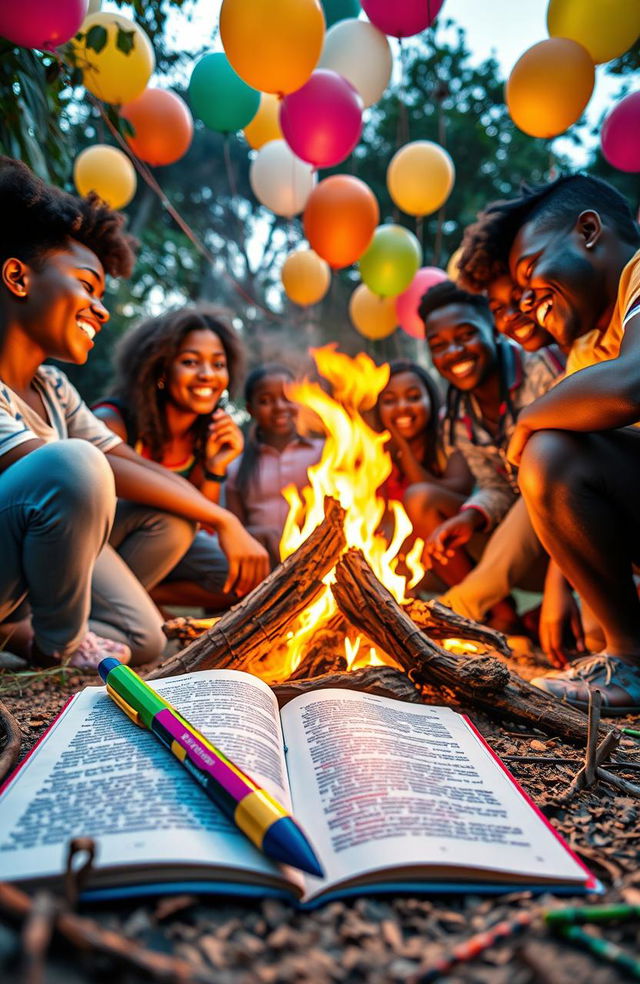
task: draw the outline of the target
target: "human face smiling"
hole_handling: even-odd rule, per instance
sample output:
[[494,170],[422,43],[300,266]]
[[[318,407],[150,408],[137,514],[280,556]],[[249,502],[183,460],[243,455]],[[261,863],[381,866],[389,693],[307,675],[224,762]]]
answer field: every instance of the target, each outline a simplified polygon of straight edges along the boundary
[[249,410],[256,421],[257,427],[266,438],[285,438],[295,435],[298,410],[296,404],[289,400],[286,394],[285,387],[292,382],[288,376],[280,375],[267,375],[255,385],[249,406]]
[[482,312],[471,305],[463,303],[453,303],[431,312],[426,320],[426,339],[430,349],[435,369],[451,384],[462,391],[470,391],[482,385],[495,367],[495,347],[489,322]]
[[174,408],[180,411],[197,415],[212,414],[229,382],[226,354],[218,335],[209,329],[194,329],[184,336],[167,374],[166,386],[167,398]]
[[487,297],[497,331],[516,341],[527,351],[536,351],[553,343],[553,337],[533,319],[525,315],[520,311],[519,302],[521,292],[519,288],[515,287],[509,276],[505,274],[491,282],[487,289]]
[[521,290],[520,308],[522,312],[535,319],[538,325],[554,337],[562,347],[569,348],[576,339],[595,328],[608,305],[608,298],[603,286],[601,272],[592,259],[588,251],[594,243],[589,238],[589,229],[578,225],[570,231],[545,229],[533,220],[521,228],[516,236],[510,254],[510,270],[512,279]]
[[43,358],[55,358],[68,363],[84,364],[93,345],[95,336],[110,317],[102,301],[105,285],[104,270],[97,256],[87,247],[71,239],[68,248],[49,253],[31,267],[27,267],[24,282],[24,303],[18,308],[20,321],[25,333],[41,349]]
[[412,371],[402,371],[391,376],[387,385],[382,391],[378,399],[378,412],[382,426],[387,429],[395,428],[403,438],[410,440],[421,435],[426,431],[431,415],[431,404],[429,395],[420,377]]

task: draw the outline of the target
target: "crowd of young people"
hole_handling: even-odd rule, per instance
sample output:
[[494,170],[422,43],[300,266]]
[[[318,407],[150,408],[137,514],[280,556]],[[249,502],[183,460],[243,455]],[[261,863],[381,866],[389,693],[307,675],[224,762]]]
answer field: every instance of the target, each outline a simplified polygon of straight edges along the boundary
[[[321,457],[323,440],[298,433],[296,408],[286,393],[292,371],[281,365],[261,366],[247,377],[244,400],[252,420],[246,441],[224,402],[242,375],[242,350],[232,326],[212,307],[190,306],[146,321],[125,333],[116,350],[113,390],[90,411],[61,371],[43,363],[49,358],[83,365],[109,315],[102,301],[106,275],[130,276],[135,253],[122,219],[95,197],[79,199],[43,184],[22,163],[0,158],[0,199],[5,207],[0,249],[0,639],[12,638],[35,665],[65,662],[90,670],[107,653],[138,664],[159,659],[163,648],[159,604],[170,601],[220,609],[252,590],[278,561],[278,545],[287,510],[281,488],[306,485],[307,469]],[[640,609],[633,567],[640,562],[640,521],[635,498],[635,478],[640,476],[640,372],[640,231],[624,198],[602,181],[576,174],[487,207],[465,234],[458,283],[441,282],[424,295],[419,310],[434,371],[407,361],[394,363],[375,410],[378,427],[388,432],[392,472],[379,493],[404,503],[447,606],[512,633],[522,626],[510,593],[517,587],[542,590],[541,644],[557,669],[534,682],[549,693],[584,707],[596,686],[609,713],[640,711]],[[585,654],[567,667],[567,650]]]

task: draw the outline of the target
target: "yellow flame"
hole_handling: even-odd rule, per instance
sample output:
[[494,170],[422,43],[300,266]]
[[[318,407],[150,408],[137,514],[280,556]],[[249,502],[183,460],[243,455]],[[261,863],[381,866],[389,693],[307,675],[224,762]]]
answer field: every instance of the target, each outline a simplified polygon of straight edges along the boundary
[[[299,547],[324,518],[324,502],[326,495],[337,499],[345,510],[345,535],[347,546],[361,549],[376,575],[400,604],[406,602],[407,578],[397,570],[399,550],[413,529],[401,502],[390,501],[391,536],[382,535],[380,528],[387,509],[385,501],[375,493],[391,473],[392,463],[385,446],[389,434],[375,432],[362,417],[362,411],[372,408],[389,378],[389,365],[378,366],[363,352],[352,358],[336,351],[335,343],[312,351],[318,371],[331,385],[333,395],[328,395],[319,384],[306,380],[288,387],[289,398],[316,413],[327,432],[321,461],[308,470],[309,485],[300,495],[293,485],[282,492],[289,505],[289,512],[280,543],[280,554],[282,561]],[[289,667],[283,668],[285,677],[297,667],[313,634],[326,623],[337,610],[330,588],[334,575],[331,571],[324,579],[325,588],[299,619],[289,641],[288,654]],[[392,662],[372,649],[365,657],[359,656],[360,640],[344,640],[348,666]],[[417,540],[405,559],[411,578],[409,586],[417,584],[425,574],[420,560],[423,544]]]
[[482,652],[482,648],[467,640],[456,638],[448,638],[442,641],[442,647],[446,650],[456,655],[475,654]]

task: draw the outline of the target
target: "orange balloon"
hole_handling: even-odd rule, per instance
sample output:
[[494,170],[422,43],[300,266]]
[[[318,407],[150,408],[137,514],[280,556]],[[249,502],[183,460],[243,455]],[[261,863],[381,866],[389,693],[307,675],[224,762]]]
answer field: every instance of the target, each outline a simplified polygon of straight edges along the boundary
[[132,125],[135,131],[135,137],[127,136],[126,140],[132,151],[142,160],[154,166],[168,165],[180,159],[188,151],[193,135],[193,121],[186,103],[174,93],[156,88],[148,88],[136,99],[123,106],[119,114]]
[[379,221],[379,209],[377,201],[371,189],[360,179],[347,175],[333,175],[322,180],[310,194],[303,215],[304,233],[312,248],[335,269],[346,267],[358,260],[368,246]]
[[260,91],[283,95],[298,89],[307,81],[320,58],[325,32],[325,20],[320,0],[223,0],[220,16],[220,35],[227,59],[235,71],[247,84]]
[[280,103],[276,95],[262,92],[259,107],[255,116],[243,129],[244,137],[252,148],[258,150],[266,143],[273,140],[282,140],[283,137],[279,121]]
[[573,40],[554,37],[534,45],[523,54],[514,67],[506,84],[506,101],[512,120],[523,132],[535,137],[550,138],[561,134],[579,118],[589,101],[594,86],[595,76],[594,64],[586,49]]

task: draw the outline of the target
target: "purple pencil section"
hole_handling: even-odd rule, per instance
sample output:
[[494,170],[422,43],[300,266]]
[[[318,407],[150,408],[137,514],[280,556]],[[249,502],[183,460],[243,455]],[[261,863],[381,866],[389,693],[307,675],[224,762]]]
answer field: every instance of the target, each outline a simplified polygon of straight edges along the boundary
[[218,783],[238,802],[255,790],[255,785],[243,779],[220,758],[198,740],[195,734],[187,728],[166,708],[155,714],[155,718],[166,730],[187,752],[192,761],[204,772],[208,774]]

